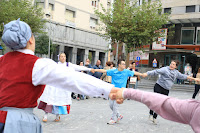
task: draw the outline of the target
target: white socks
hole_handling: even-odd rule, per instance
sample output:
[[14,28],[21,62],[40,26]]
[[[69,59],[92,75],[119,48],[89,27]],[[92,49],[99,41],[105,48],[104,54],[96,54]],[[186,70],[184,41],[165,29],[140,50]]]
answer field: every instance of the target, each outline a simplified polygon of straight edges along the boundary
[[[47,119],[48,115],[48,113],[46,111],[45,114],[43,118],[43,119]],[[56,117],[57,120],[59,120],[59,114],[57,114]]]
[[47,119],[48,113],[46,111],[45,114],[43,118],[46,119]]
[[56,117],[57,120],[59,120],[59,114],[57,114]]

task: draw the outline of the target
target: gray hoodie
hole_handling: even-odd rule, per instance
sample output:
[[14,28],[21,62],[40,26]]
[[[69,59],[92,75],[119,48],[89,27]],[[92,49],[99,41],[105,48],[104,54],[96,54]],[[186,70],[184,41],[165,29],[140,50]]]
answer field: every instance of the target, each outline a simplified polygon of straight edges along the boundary
[[172,87],[174,83],[177,78],[180,79],[184,80],[187,79],[187,75],[181,73],[177,70],[176,69],[172,70],[170,70],[169,66],[165,67],[162,67],[162,68],[150,71],[147,72],[148,77],[149,75],[154,76],[159,74],[160,76],[160,77],[157,81],[156,83],[158,84],[165,89],[170,90]]

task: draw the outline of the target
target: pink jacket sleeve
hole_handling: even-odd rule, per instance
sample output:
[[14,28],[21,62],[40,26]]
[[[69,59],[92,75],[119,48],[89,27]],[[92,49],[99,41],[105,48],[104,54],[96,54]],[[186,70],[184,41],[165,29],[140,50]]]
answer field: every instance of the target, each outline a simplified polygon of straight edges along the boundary
[[126,100],[126,98],[130,99],[143,103],[152,110],[153,110],[162,117],[169,120],[181,123],[188,124],[192,127],[195,132],[200,132],[200,104],[198,101],[194,100],[181,100],[163,95],[156,93],[142,91],[138,90],[130,89],[126,89],[125,91],[124,89],[123,95]]

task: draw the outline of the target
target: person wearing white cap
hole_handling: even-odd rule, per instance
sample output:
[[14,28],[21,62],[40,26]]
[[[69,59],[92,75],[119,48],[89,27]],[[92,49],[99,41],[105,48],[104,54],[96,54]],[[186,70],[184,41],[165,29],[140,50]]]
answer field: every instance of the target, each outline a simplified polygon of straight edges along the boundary
[[43,92],[45,85],[49,85],[55,87],[82,94],[94,96],[99,96],[107,98],[108,96],[112,99],[115,99],[116,93],[120,89],[113,86],[114,85],[109,84],[84,73],[76,72],[74,69],[60,65],[50,59],[43,58],[39,58],[34,55],[35,47],[35,39],[28,24],[19,20],[12,21],[5,25],[2,37],[2,40],[5,44],[14,51],[9,52],[0,58],[0,133],[41,133],[42,129],[41,124],[37,116],[33,115],[33,108],[37,106],[37,100]]

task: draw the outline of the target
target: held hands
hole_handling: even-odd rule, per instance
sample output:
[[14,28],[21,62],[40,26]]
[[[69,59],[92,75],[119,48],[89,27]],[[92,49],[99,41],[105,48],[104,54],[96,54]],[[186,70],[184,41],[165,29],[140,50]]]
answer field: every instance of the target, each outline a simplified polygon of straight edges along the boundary
[[98,69],[93,69],[95,74],[96,71],[97,72]]
[[126,88],[123,88],[119,90],[116,95],[116,101],[118,104],[122,104],[124,100],[123,96],[122,92],[123,94],[123,90]]
[[109,93],[109,98],[112,100],[117,100],[115,101],[119,104],[122,104],[124,100],[122,96],[120,98],[120,94],[122,94],[122,91],[123,89],[113,87],[111,90],[110,95]]
[[144,78],[148,76],[147,73],[142,73],[141,77],[142,76]]
[[89,72],[95,73],[95,69],[91,69],[91,71]]

